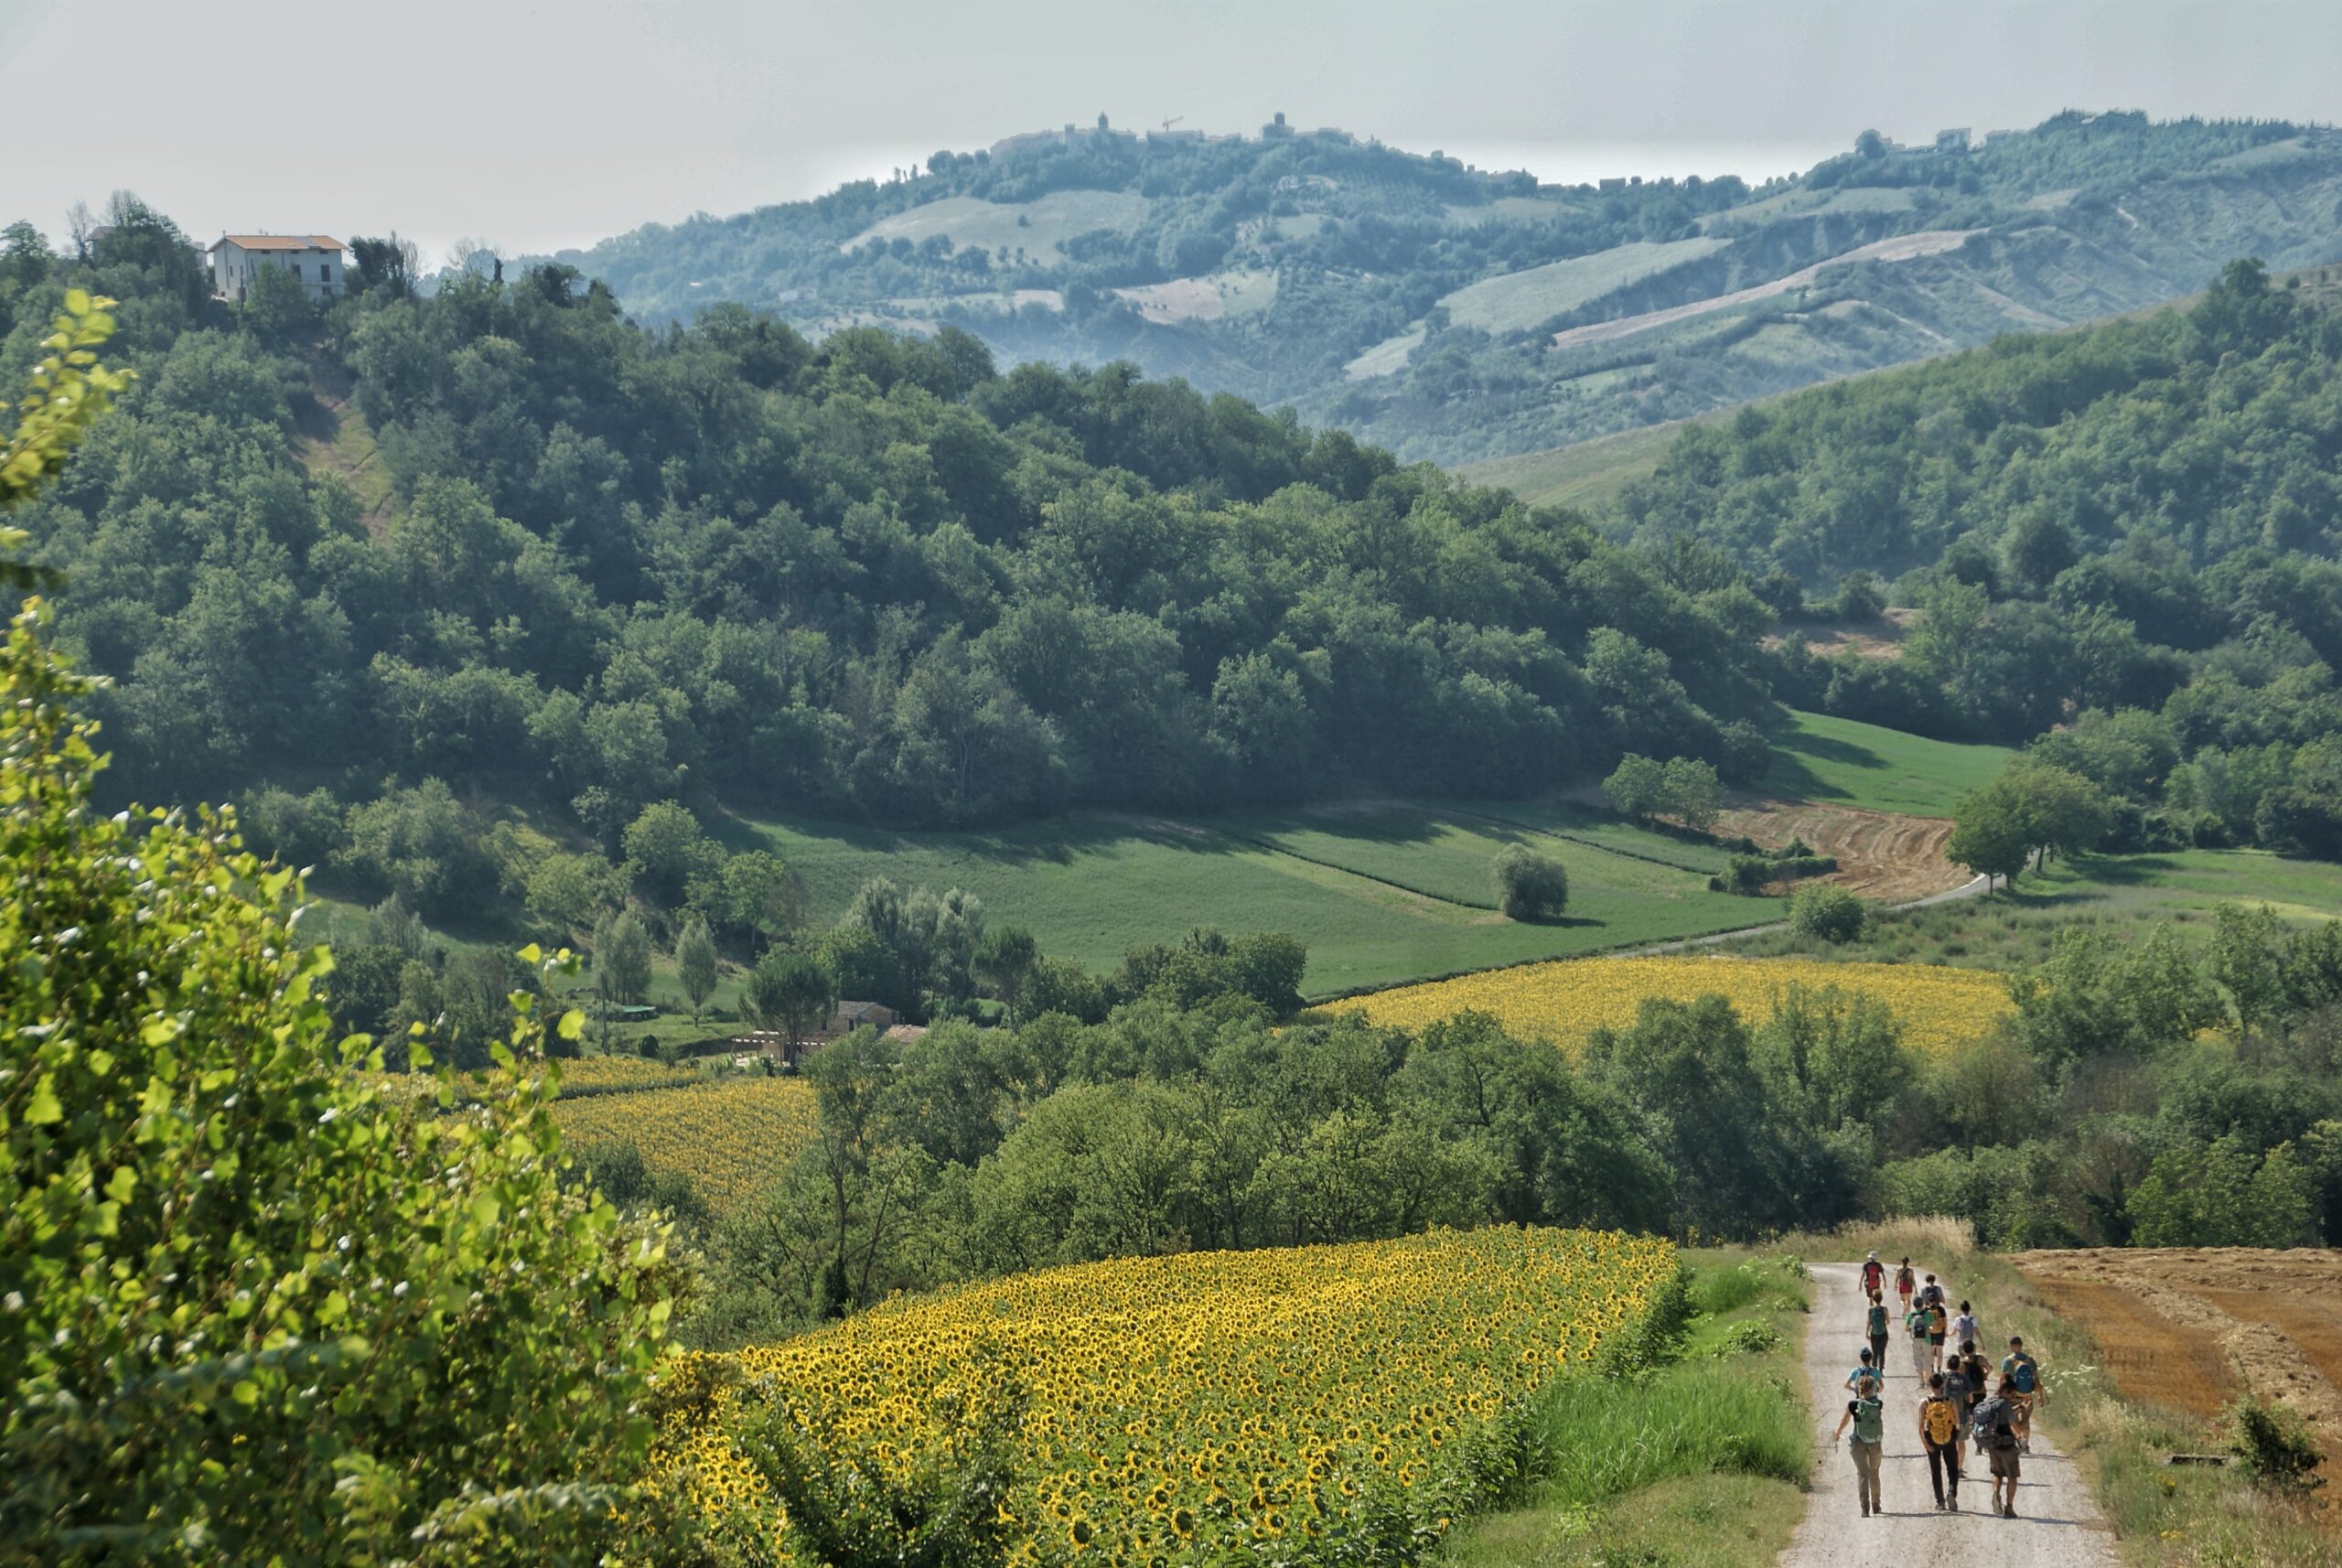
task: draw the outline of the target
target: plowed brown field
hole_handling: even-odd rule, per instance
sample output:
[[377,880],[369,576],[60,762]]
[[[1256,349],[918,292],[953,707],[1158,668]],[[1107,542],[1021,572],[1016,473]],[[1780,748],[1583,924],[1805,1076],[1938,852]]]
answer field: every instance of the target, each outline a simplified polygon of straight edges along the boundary
[[2233,1394],[2234,1380],[2225,1351],[2218,1339],[2201,1328],[2172,1323],[2130,1289],[2102,1282],[2037,1277],[2035,1281],[2058,1314],[2087,1325],[2099,1342],[2101,1362],[2125,1397],[2203,1415],[2215,1415]]
[[[2224,1249],[2101,1249],[2019,1253],[2011,1259],[2061,1312],[2078,1318],[2098,1337],[2117,1384],[2126,1395],[2206,1413],[2202,1401],[2214,1387],[2240,1385],[2257,1397],[2290,1406],[2320,1428],[2329,1454],[2342,1453],[2342,1251]],[[2130,1369],[2130,1346],[2143,1348],[2151,1364],[2160,1354],[2176,1365]]]
[[1727,810],[1721,816],[1718,830],[1726,834],[1745,834],[1771,848],[1801,839],[1818,853],[1836,856],[1841,869],[1829,878],[1865,898],[1891,901],[1921,897],[1956,888],[1970,880],[1968,873],[1950,864],[1943,852],[1954,824],[1950,820],[1901,815],[1836,805],[1758,800]]

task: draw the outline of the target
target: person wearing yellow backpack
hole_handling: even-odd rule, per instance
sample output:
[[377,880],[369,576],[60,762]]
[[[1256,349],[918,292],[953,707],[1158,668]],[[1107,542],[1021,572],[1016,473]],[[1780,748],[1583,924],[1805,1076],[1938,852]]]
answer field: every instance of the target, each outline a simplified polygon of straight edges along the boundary
[[1929,1378],[1927,1394],[1918,1407],[1918,1432],[1927,1455],[1937,1511],[1959,1511],[1958,1490],[1961,1471],[1959,1445],[1961,1432],[1960,1413],[1953,1399],[1946,1391],[1947,1376],[1939,1371]]

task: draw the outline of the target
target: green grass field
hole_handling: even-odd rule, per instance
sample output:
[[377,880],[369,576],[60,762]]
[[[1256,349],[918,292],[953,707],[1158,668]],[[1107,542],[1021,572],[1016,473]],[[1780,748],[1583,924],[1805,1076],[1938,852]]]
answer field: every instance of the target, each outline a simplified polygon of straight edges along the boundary
[[2263,903],[2297,923],[2342,917],[2342,865],[2284,858],[2260,850],[2190,850],[2124,856],[2085,854],[2024,875],[2006,892],[1884,915],[1864,940],[1836,947],[1779,931],[1733,942],[1732,950],[1752,956],[1796,955],[1857,961],[1909,961],[2012,970],[2049,958],[2057,931],[2068,927],[2096,927],[2123,939],[2166,921],[2177,925],[2184,940],[2197,940],[2210,930],[2208,912],[2220,902]]
[[[1105,971],[1134,946],[1174,940],[1196,926],[1293,932],[1310,949],[1305,988],[1313,996],[1481,967],[1643,944],[1757,923],[1776,914],[1771,906],[1707,891],[1710,851],[1568,807],[1515,808],[1505,822],[1436,805],[1394,805],[1176,822],[1094,814],[986,832],[901,832],[798,820],[735,823],[736,844],[762,843],[798,869],[817,923],[835,918],[867,877],[975,892],[992,919],[1031,929],[1045,951]],[[1572,905],[1561,922],[1532,926],[1506,921],[1493,912],[1488,864],[1502,843],[1527,838],[1563,860],[1572,877]],[[1612,852],[1614,847],[1667,861],[1665,865]],[[1587,843],[1551,836],[1584,828]]]
[[1720,239],[1697,238],[1660,242],[1634,241],[1605,251],[1481,280],[1442,297],[1437,303],[1447,308],[1452,323],[1497,334],[1530,330],[1556,316],[1681,263],[1709,254],[1725,245]]
[[1456,468],[1456,475],[1473,484],[1505,488],[1531,505],[1563,505],[1592,510],[1607,506],[1628,484],[1651,475],[1682,427],[1679,422],[1630,430],[1564,446],[1473,463]]
[[1789,724],[1775,736],[1771,768],[1762,785],[1768,792],[1786,797],[1911,815],[1948,817],[1958,796],[1990,781],[2014,754],[2006,748],[1936,741],[1883,727],[1821,714],[1791,712]]

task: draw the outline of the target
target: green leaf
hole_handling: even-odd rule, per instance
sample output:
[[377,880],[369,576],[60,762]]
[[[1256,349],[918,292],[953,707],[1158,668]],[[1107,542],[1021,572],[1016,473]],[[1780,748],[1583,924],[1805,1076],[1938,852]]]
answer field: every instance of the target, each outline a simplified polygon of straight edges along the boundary
[[33,1126],[53,1124],[63,1121],[63,1108],[54,1090],[52,1075],[43,1074],[36,1082],[25,1116],[26,1122]]

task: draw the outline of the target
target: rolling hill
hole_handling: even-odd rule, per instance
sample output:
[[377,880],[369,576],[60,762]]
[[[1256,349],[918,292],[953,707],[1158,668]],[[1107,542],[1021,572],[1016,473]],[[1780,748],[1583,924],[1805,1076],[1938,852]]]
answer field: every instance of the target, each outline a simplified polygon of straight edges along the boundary
[[1660,424],[1801,385],[2151,306],[2202,287],[2228,259],[2251,253],[2281,269],[2342,260],[2342,133],[2261,122],[2149,121],[2140,114],[2067,113],[2028,130],[1904,148],[1865,133],[1853,152],[1757,188],[1728,177],[1561,187],[1276,121],[1256,136],[1132,134],[1102,123],[1017,137],[974,153],[941,153],[896,181],[853,183],[818,199],[635,231],[557,258],[607,282],[640,320],[690,319],[719,301],[774,311],[816,337],[847,326],[963,327],[1005,360],[1134,361],[1150,372],[1294,408],[1413,457],[1466,464]]

